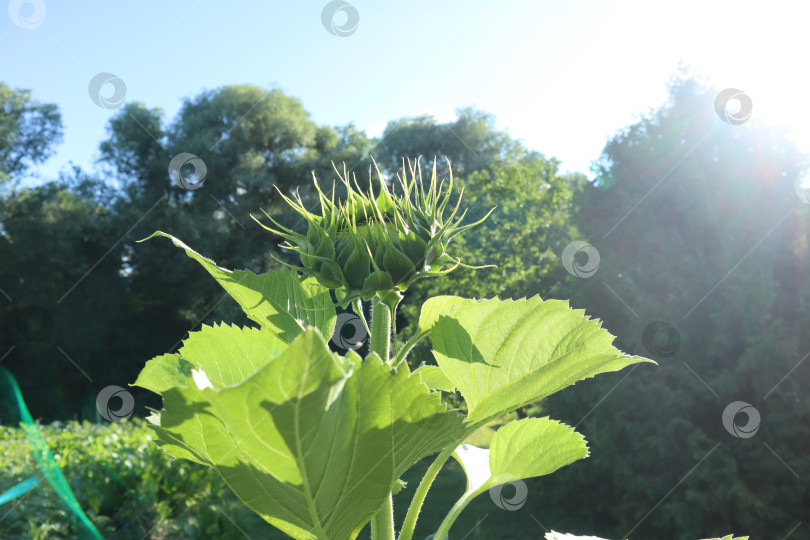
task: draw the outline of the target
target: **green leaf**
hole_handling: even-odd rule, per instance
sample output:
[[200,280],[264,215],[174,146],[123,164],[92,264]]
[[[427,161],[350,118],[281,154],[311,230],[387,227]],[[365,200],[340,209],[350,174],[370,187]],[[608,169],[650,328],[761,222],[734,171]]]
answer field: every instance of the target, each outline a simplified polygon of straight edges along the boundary
[[460,445],[453,454],[465,470],[468,480],[467,493],[479,493],[498,485],[523,479],[551,474],[560,468],[588,456],[588,450],[584,437],[565,424],[545,418],[528,418],[512,422],[495,432],[489,449],[483,449],[468,445]]
[[454,392],[455,388],[453,384],[441,370],[438,366],[424,365],[413,371],[414,375],[420,376],[423,382],[428,385],[428,387],[434,390],[439,390],[449,392]]
[[[214,466],[241,500],[269,522],[295,538],[353,538],[385,501],[401,474],[420,459],[458,441],[465,434],[462,419],[440,402],[440,393],[431,393],[407,367],[394,371],[375,354],[363,361],[353,351],[345,358],[331,352],[318,329],[306,329],[276,357],[241,382],[230,386],[219,386],[228,379],[215,371],[194,370],[186,385],[173,387],[164,393],[164,410],[151,422],[161,445],[169,454]],[[185,359],[197,367],[210,360],[200,334],[220,338],[219,350],[230,350],[226,364],[234,360],[257,365],[268,357],[263,348],[249,344],[258,337],[248,329],[237,334],[231,326],[211,327],[189,339],[181,351]]]
[[[547,418],[528,418],[508,424],[495,432],[489,449],[483,449],[468,445],[461,445],[452,453],[462,466],[468,478],[467,488],[440,525],[433,537],[444,538],[460,514],[473,499],[485,491],[501,484],[519,481],[526,478],[550,474],[561,467],[588,455],[587,447],[583,437],[571,428]],[[501,498],[499,506],[517,510],[525,502],[525,498],[514,507],[515,502]],[[518,484],[516,488],[516,496],[522,491],[526,495],[526,486]],[[490,494],[495,502],[495,496],[501,494],[500,490]]]
[[[406,356],[411,349],[420,341],[430,334],[433,327],[441,315],[447,314],[459,306],[471,301],[471,300],[453,296],[438,296],[428,299],[422,306],[419,320],[416,332],[411,336],[398,353],[394,361],[394,365],[399,365],[404,362]],[[446,388],[452,388],[453,384],[446,384]]]
[[605,372],[616,371],[638,362],[654,362],[645,358],[625,355],[611,345],[614,337],[601,327],[601,321],[589,319],[582,310],[571,310],[566,301],[552,300],[543,301],[538,296],[527,300],[484,300],[465,303],[439,318],[430,332],[438,365],[454,386],[458,387],[468,406],[468,423],[479,424],[545,397],[578,381]]
[[211,326],[202,325],[201,331],[191,333],[178,353],[198,369],[204,371],[214,388],[236,385],[243,382],[272,360],[279,356],[287,346],[279,336],[265,329],[243,328],[234,325],[216,324]]
[[442,315],[448,315],[454,308],[473,301],[473,300],[463,298],[455,296],[437,296],[427,300],[423,305],[421,309],[418,325],[418,334],[424,334],[429,333]]
[[301,279],[293,270],[272,271],[259,275],[247,270],[229,270],[218,267],[213,261],[202,256],[173,236],[158,230],[145,240],[158,236],[169,238],[175,245],[185,250],[187,255],[202,265],[239,304],[250,319],[277,334],[288,344],[307,326],[315,326],[326,336],[331,336],[334,331],[336,313],[328,289],[319,284],[315,278]]
[[179,354],[165,354],[156,357],[146,363],[133,386],[138,386],[160,394],[171,388],[181,386],[185,386],[186,382],[191,374],[192,365],[181,357]]
[[280,337],[266,329],[244,328],[222,324],[212,326],[202,325],[200,331],[190,333],[177,354],[170,354],[159,356],[147,362],[134,384],[160,394],[171,388],[185,386],[194,369],[204,371],[213,388],[219,388],[239,384],[251,376],[262,367],[278,356],[287,345]]
[[545,418],[527,418],[507,424],[496,431],[489,448],[490,453],[491,485],[497,485],[506,481],[540,476],[550,474],[564,466],[588,456],[588,449],[584,437],[565,424]]

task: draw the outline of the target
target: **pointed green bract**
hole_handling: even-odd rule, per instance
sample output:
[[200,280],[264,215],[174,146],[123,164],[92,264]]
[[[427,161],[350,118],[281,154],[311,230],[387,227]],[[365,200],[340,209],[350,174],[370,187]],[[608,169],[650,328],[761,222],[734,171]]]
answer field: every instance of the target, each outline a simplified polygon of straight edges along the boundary
[[437,363],[447,377],[460,391],[468,406],[468,423],[479,424],[547,396],[580,380],[605,372],[616,371],[638,362],[653,362],[645,358],[625,355],[611,345],[614,337],[601,327],[601,321],[589,319],[582,310],[571,310],[567,302],[556,300],[543,301],[538,297],[518,300],[482,300],[463,304],[449,314],[440,316],[430,333]]
[[394,286],[391,275],[384,271],[374,271],[365,279],[361,295],[363,299],[368,301],[371,300],[378,291],[394,290]]
[[[395,486],[396,479],[415,462],[458,440],[464,433],[463,421],[422,384],[420,377],[403,368],[395,371],[374,355],[363,361],[351,351],[346,358],[330,352],[322,335],[315,329],[306,329],[276,357],[243,380],[218,372],[214,358],[255,366],[267,359],[266,347],[253,345],[263,331],[222,326],[209,328],[190,337],[179,354],[194,367],[184,386],[174,386],[163,393],[164,409],[151,421],[160,445],[172,456],[190,459],[215,467],[241,500],[269,522],[296,538],[354,538]],[[219,338],[216,351],[210,351],[208,338]],[[209,365],[202,375],[195,366]]]
[[259,275],[247,270],[228,270],[218,267],[213,261],[202,256],[173,236],[158,230],[146,239],[158,236],[169,238],[175,245],[185,250],[187,255],[202,265],[239,304],[250,319],[280,336],[287,344],[308,326],[314,326],[327,336],[331,336],[334,330],[336,314],[328,289],[321,285],[313,278],[301,278],[292,270],[272,271]]

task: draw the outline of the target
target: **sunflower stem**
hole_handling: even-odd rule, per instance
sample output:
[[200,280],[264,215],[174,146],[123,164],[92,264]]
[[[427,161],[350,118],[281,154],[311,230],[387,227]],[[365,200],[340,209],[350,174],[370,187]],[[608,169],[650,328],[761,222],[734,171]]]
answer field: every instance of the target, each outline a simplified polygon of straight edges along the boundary
[[417,520],[428,491],[437,475],[454,450],[456,446],[448,446],[436,457],[424,475],[416,491],[412,500],[402,527],[398,540],[412,540],[413,534]]
[[[391,318],[392,310],[378,293],[372,301],[371,340],[369,354],[377,353],[385,363],[389,363],[391,332]],[[394,540],[394,527],[392,495],[389,493],[382,507],[371,519],[371,533],[372,540]]]
[[371,536],[372,540],[394,540],[395,535],[393,517],[393,508],[392,495],[389,493],[383,506],[371,520]]
[[390,357],[391,325],[391,318],[392,310],[388,303],[384,301],[378,293],[372,300],[371,339],[369,354],[376,352],[384,362],[389,363]]

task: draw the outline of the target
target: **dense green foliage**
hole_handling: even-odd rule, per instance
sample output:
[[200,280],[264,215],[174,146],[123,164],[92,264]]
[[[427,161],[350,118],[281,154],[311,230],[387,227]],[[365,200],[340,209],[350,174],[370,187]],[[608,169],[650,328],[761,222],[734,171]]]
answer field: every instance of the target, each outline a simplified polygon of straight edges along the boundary
[[[97,178],[79,171],[38,187],[21,188],[0,200],[0,288],[9,296],[0,303],[0,344],[15,348],[4,361],[18,379],[35,417],[47,419],[72,417],[97,418],[94,404],[97,391],[110,384],[123,386],[134,381],[143,360],[158,351],[174,351],[188,331],[198,326],[204,316],[242,322],[244,318],[203,275],[181,260],[167,265],[151,243],[135,247],[135,241],[160,228],[171,230],[207,252],[216,252],[221,263],[261,271],[277,264],[268,256],[286,257],[248,215],[263,208],[289,226],[276,201],[280,199],[274,185],[286,191],[306,181],[311,169],[325,173],[331,169],[331,160],[357,163],[370,144],[365,135],[350,126],[335,128],[315,126],[299,102],[280,93],[247,86],[221,88],[186,102],[175,120],[167,123],[161,112],[136,103],[126,105],[110,122],[108,139],[101,145],[102,163],[109,171]],[[184,151],[203,157],[208,171],[203,189],[185,190],[168,179],[167,168],[173,155]],[[133,388],[139,412],[145,404],[156,407],[160,402]],[[15,138],[8,139],[18,153],[26,151]],[[171,296],[177,301],[172,306],[164,300]],[[4,173],[11,174],[17,170],[8,165]]]
[[[40,426],[41,432],[56,455],[79,502],[106,538],[115,539],[143,538],[156,539],[182,538],[193,540],[242,538],[244,533],[255,539],[281,540],[287,537],[243,506],[212,469],[183,460],[172,460],[150,440],[155,437],[142,420],[133,419],[126,422],[101,425],[73,421]],[[69,515],[51,488],[43,483],[19,500],[2,507],[0,529],[5,540],[40,540],[71,537],[74,533],[69,524]],[[457,529],[470,540],[490,540],[508,529],[511,539],[537,539],[539,528],[532,520],[516,523],[511,513],[504,511],[493,512],[492,501],[485,497],[478,497],[456,523]],[[416,538],[424,538],[438,525],[451,504],[463,491],[465,473],[457,463],[451,459],[438,476],[428,496],[416,529]],[[0,427],[0,447],[4,451],[0,473],[0,492],[35,473],[36,466],[20,429]],[[403,521],[407,506],[397,502],[409,498],[430,463],[426,458],[404,475],[407,486],[394,498],[397,524]]]
[[[231,493],[213,470],[183,461],[172,462],[154,443],[142,419],[108,425],[72,422],[39,426],[79,502],[103,535],[109,539],[152,538],[234,538],[246,533],[254,537],[273,538],[273,529],[243,506]],[[29,493],[3,507],[1,531],[4,539],[33,539],[68,538],[74,536],[69,514],[51,488],[43,481]],[[21,429],[0,427],[0,445],[3,457],[0,473],[0,492],[26,478],[36,474],[37,469]]]
[[[810,398],[805,390],[808,370],[801,362],[810,348],[810,292],[808,239],[810,208],[798,198],[793,185],[801,166],[799,154],[781,131],[753,120],[741,126],[725,124],[713,113],[714,91],[689,78],[672,83],[669,102],[614,137],[604,151],[599,181],[582,194],[577,221],[585,237],[598,249],[601,259],[597,275],[574,284],[574,303],[602,318],[625,350],[658,359],[661,370],[638,370],[625,380],[615,375],[584,383],[578,391],[552,398],[547,410],[579,428],[599,451],[579,469],[562,471],[536,501],[557,528],[617,537],[631,531],[682,478],[683,482],[635,530],[630,538],[689,538],[732,531],[756,538],[782,537],[806,516]],[[752,438],[735,438],[723,427],[722,416],[727,404],[739,400],[749,403],[762,415],[759,430]],[[662,320],[676,329],[658,332],[658,342],[643,344],[644,329]],[[571,513],[572,499],[589,510],[579,514]]]
[[17,180],[33,166],[43,161],[53,153],[54,144],[61,140],[62,126],[59,112],[55,104],[43,104],[32,99],[29,90],[13,90],[0,81],[0,146],[0,189],[4,183]]

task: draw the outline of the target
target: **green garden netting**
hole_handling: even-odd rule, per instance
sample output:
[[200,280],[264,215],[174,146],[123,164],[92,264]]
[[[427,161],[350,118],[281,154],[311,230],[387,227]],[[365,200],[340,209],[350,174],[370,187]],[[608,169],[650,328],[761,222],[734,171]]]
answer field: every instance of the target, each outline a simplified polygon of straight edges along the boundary
[[6,369],[0,367],[0,398],[11,412],[13,421],[21,427],[27,439],[40,472],[26,479],[0,494],[0,505],[7,503],[25,494],[38,486],[43,479],[47,481],[63,502],[76,518],[80,525],[78,532],[81,538],[103,539],[103,537],[84,512],[75,497],[54,457],[40,433],[26,405],[16,380]]

